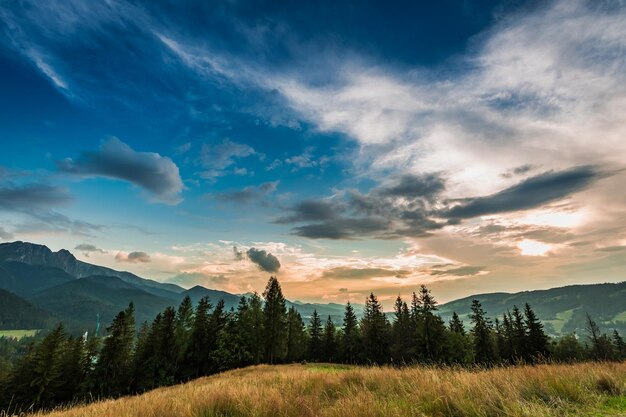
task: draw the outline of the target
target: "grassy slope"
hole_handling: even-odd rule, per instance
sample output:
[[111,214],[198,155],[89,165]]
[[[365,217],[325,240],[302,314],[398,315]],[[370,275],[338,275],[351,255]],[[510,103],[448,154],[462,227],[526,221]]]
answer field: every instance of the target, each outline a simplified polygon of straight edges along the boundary
[[140,416],[144,417],[275,416],[399,417],[416,416],[464,417],[523,416],[533,417],[552,416],[626,416],[626,397],[621,396],[626,388],[626,364],[609,364],[549,365],[472,371],[418,367],[404,369],[347,367],[330,365],[314,365],[256,366],[196,380],[186,384],[154,390],[143,395],[118,399],[46,414],[50,417],[129,417]]
[[0,330],[0,337],[4,337],[11,338],[20,339],[24,337],[27,337],[36,335],[39,330],[35,329],[31,329],[33,330]]

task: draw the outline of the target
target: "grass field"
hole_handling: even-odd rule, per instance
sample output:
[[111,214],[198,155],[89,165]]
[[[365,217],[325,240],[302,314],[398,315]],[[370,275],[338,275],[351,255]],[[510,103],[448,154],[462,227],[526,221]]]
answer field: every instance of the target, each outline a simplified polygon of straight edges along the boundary
[[331,416],[336,417],[406,417],[410,416],[463,417],[527,416],[532,417],[555,416],[626,416],[626,363],[618,364],[592,364],[528,366],[474,371],[417,367],[401,369],[354,367],[330,365],[294,365],[250,367],[196,380],[186,384],[154,390],[143,395],[106,401],[45,414],[51,417],[162,417],[242,417],[246,416],[265,417]]
[[4,337],[20,339],[24,337],[33,336],[39,331],[38,329],[34,329],[32,330],[0,330],[0,337]]

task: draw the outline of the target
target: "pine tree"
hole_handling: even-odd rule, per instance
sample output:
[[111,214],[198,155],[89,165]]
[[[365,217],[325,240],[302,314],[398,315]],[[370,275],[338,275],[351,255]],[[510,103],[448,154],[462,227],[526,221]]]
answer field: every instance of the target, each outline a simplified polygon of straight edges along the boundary
[[531,361],[547,357],[549,352],[548,347],[548,337],[545,332],[543,325],[538,319],[528,303],[526,303],[524,311],[525,319],[525,326],[527,330],[527,352]]
[[196,307],[195,315],[191,332],[189,343],[185,357],[185,369],[182,376],[186,379],[196,378],[208,374],[209,370],[209,361],[208,354],[205,349],[209,342],[210,334],[210,329],[209,316],[212,306],[209,301],[208,297],[202,297],[199,301]]
[[494,363],[496,359],[494,344],[492,338],[492,328],[489,320],[486,316],[486,314],[478,300],[472,300],[470,319],[473,324],[472,332],[475,361],[480,364],[489,365]]
[[370,362],[380,364],[386,363],[390,359],[389,350],[389,325],[380,303],[375,295],[372,292],[366,300],[364,315],[361,321],[363,348],[365,359]]
[[182,370],[185,357],[190,341],[194,317],[193,304],[191,299],[187,294],[180,304],[176,313],[176,323],[175,336],[177,356],[176,361],[176,368],[177,372],[175,378],[179,380],[183,379]]
[[395,363],[405,363],[411,360],[413,353],[411,350],[412,346],[412,324],[409,310],[407,304],[398,296],[394,305],[394,321],[392,325],[392,343],[390,349],[391,355]]
[[445,341],[446,337],[445,332],[445,325],[441,318],[433,313],[437,310],[437,302],[425,285],[421,285],[418,297],[418,313],[417,318],[421,336],[419,346],[424,358],[428,361],[442,361],[445,357]]
[[529,355],[527,343],[527,330],[523,316],[518,307],[514,305],[511,321],[512,331],[512,357],[514,361],[525,360],[529,360],[530,355]]
[[454,312],[449,323],[449,330],[446,334],[448,340],[447,344],[448,348],[447,362],[455,364],[468,364],[472,359],[470,343],[465,330],[464,325],[456,312]]
[[176,311],[171,307],[167,307],[162,314],[161,319],[154,330],[155,334],[156,351],[154,360],[156,371],[155,380],[157,386],[170,385],[174,383],[177,370],[179,353],[176,338]]
[[353,364],[359,362],[360,356],[360,335],[357,318],[353,308],[350,302],[348,302],[345,307],[342,331],[340,340],[341,360],[348,363]]
[[256,364],[261,363],[265,355],[265,345],[264,341],[265,333],[265,318],[262,301],[260,297],[256,292],[251,297],[249,303],[249,314],[248,319],[250,326],[250,337],[247,342],[248,342],[249,350],[252,355],[253,363]]
[[36,348],[33,359],[33,363],[32,374],[30,384],[30,392],[32,404],[36,407],[50,406],[56,404],[58,400],[59,389],[63,386],[63,357],[66,351],[66,336],[65,331],[62,325],[59,325],[49,333]]
[[265,333],[266,361],[271,364],[277,363],[284,360],[286,353],[286,345],[287,327],[286,329],[287,315],[285,300],[279,282],[275,277],[270,277],[263,295],[265,300],[264,311],[265,320],[264,325]]
[[610,339],[604,334],[602,334],[598,326],[588,313],[586,314],[587,324],[587,329],[588,336],[592,343],[591,350],[591,354],[594,359],[600,361],[613,359],[613,349]]
[[294,362],[302,360],[306,353],[308,345],[307,335],[305,325],[299,312],[292,305],[287,314],[287,328],[288,332],[287,341],[287,347],[286,362]]
[[621,336],[617,330],[618,329],[613,330],[612,340],[615,353],[616,359],[621,360],[626,359],[626,344]]
[[323,350],[322,339],[322,335],[323,331],[320,317],[315,308],[310,321],[308,329],[308,334],[309,336],[308,341],[309,345],[308,350],[308,356],[310,360],[316,362],[322,360]]
[[334,324],[330,315],[329,315],[324,328],[322,337],[323,353],[322,351],[323,360],[326,362],[331,362],[335,361],[337,352],[336,337],[336,329]]
[[104,339],[103,347],[93,374],[93,384],[97,393],[102,396],[116,396],[124,394],[129,391],[133,365],[132,355],[133,353],[135,326],[134,313],[134,306],[131,301],[128,308],[117,314],[112,323],[107,329],[108,336]]

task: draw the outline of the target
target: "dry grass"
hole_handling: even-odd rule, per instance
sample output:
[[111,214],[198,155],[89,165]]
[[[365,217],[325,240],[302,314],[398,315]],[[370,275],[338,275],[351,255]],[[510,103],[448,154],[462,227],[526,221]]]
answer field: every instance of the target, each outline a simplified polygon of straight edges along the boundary
[[534,417],[551,416],[615,416],[626,415],[626,398],[621,396],[626,389],[626,364],[577,364],[573,365],[545,365],[470,371],[466,370],[417,367],[403,369],[352,367],[329,365],[314,365],[256,366],[196,380],[186,384],[155,390],[140,396],[122,398],[45,414],[50,417],[218,417],[256,416],[261,417],[293,416],[364,417],[375,416],[396,417],[419,416],[465,417],[522,416]]

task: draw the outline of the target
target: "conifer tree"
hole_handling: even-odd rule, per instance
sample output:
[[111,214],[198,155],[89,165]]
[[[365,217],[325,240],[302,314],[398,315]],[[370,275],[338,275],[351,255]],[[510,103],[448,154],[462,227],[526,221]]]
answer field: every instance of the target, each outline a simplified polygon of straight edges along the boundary
[[428,361],[442,361],[445,357],[445,326],[440,317],[434,314],[437,309],[437,302],[425,285],[421,285],[418,297],[418,324],[421,336],[419,346],[424,358]]
[[265,333],[266,361],[271,364],[278,363],[284,360],[286,353],[286,345],[287,327],[286,329],[287,315],[285,300],[280,285],[276,277],[270,277],[263,295],[265,301],[264,310],[264,316],[265,320],[264,325]]
[[470,343],[465,330],[464,325],[456,312],[454,312],[449,323],[449,330],[446,334],[448,339],[448,349],[447,362],[457,364],[466,364],[470,363],[472,359]]
[[512,331],[512,359],[515,361],[524,360],[528,360],[530,356],[528,351],[527,342],[527,330],[523,316],[518,307],[514,305],[511,321]]
[[287,330],[288,334],[287,339],[287,347],[286,362],[294,362],[302,360],[305,356],[308,345],[307,335],[305,325],[299,312],[291,305],[287,315]]
[[33,362],[32,373],[30,383],[30,392],[32,404],[36,407],[40,407],[48,405],[52,405],[57,404],[59,391],[63,384],[63,356],[66,351],[66,336],[65,331],[62,325],[59,325],[49,333],[36,348],[33,358]]
[[390,349],[392,359],[397,363],[405,363],[411,360],[413,354],[412,349],[412,323],[410,313],[407,304],[398,296],[394,305],[394,321],[392,325],[392,343]]
[[93,375],[93,384],[97,393],[102,396],[117,396],[127,393],[130,388],[130,377],[132,373],[133,365],[132,356],[133,352],[135,328],[134,311],[134,304],[131,302],[126,310],[119,312],[107,330],[108,335],[104,340],[103,346],[95,369]]
[[470,319],[473,324],[472,332],[475,361],[480,364],[489,365],[494,363],[496,359],[495,351],[492,336],[492,328],[489,320],[486,316],[481,304],[478,300],[474,299],[472,302]]
[[348,302],[345,307],[340,345],[341,355],[341,360],[345,362],[353,364],[359,362],[360,352],[360,335],[357,318],[353,308],[350,302]]
[[182,378],[181,371],[190,340],[193,326],[194,313],[193,308],[193,304],[191,299],[187,294],[180,304],[176,313],[176,323],[175,336],[177,356],[176,360],[177,364],[177,370],[176,379],[179,380]]
[[531,361],[535,361],[538,359],[547,357],[549,352],[548,347],[548,337],[544,330],[543,324],[537,319],[536,315],[528,303],[526,303],[524,311],[525,319],[525,326],[527,330],[527,352]]
[[367,361],[379,364],[385,363],[390,359],[389,350],[389,324],[383,311],[382,306],[374,294],[370,292],[370,296],[366,299],[364,315],[361,321],[361,326],[364,355]]
[[336,337],[336,330],[335,325],[332,320],[331,316],[329,315],[324,328],[322,338],[322,342],[323,350],[322,354],[324,362],[331,362],[335,361],[337,352]]
[[309,359],[314,362],[322,360],[323,350],[322,339],[323,331],[320,317],[315,308],[313,311],[308,329],[308,343],[309,341],[308,353]]
[[465,329],[463,323],[456,312],[453,312],[452,317],[449,323],[449,325],[450,331],[454,332],[458,334],[465,335]]
[[206,352],[206,346],[208,345],[210,336],[210,326],[209,317],[212,306],[207,297],[202,297],[198,303],[196,309],[187,352],[185,355],[185,370],[183,374],[184,379],[196,378],[200,376],[205,375],[209,372],[209,365],[208,352]]
[[618,329],[613,329],[612,340],[616,359],[621,360],[626,359],[626,344],[621,336],[617,330]]
[[265,333],[265,318],[262,301],[260,297],[256,292],[250,297],[249,304],[249,310],[247,318],[250,327],[249,350],[251,352],[253,363],[256,364],[261,363],[265,355],[265,345],[264,341]]

